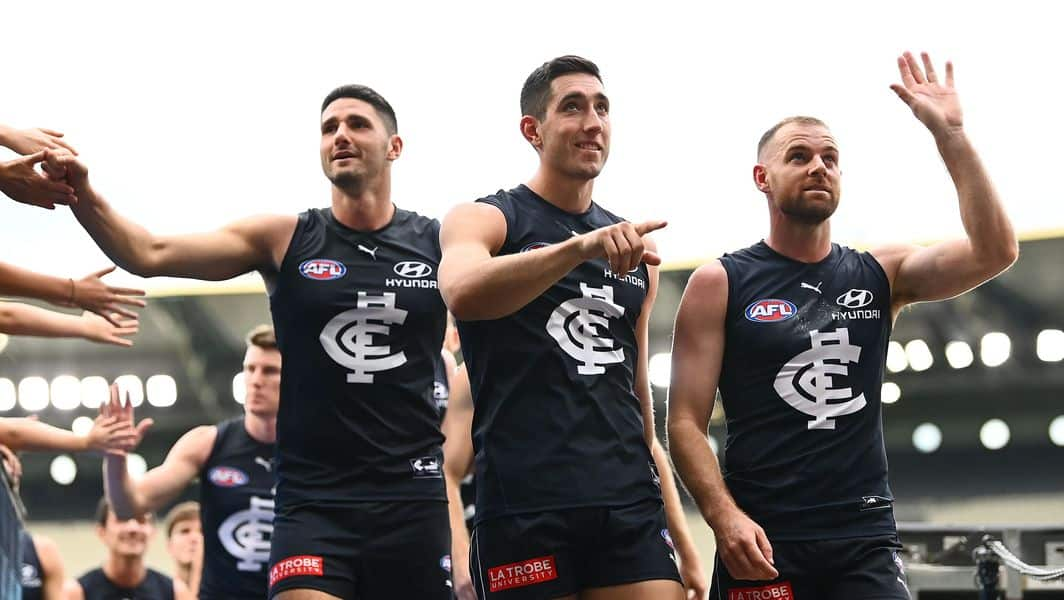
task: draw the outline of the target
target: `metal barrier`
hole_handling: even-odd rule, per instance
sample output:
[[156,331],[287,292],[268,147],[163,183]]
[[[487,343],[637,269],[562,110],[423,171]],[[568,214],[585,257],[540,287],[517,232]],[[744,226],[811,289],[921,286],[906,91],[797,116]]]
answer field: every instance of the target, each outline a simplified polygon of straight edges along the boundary
[[19,541],[21,531],[23,527],[24,508],[4,468],[0,467],[0,476],[2,480],[0,492],[0,598],[7,599],[21,599],[21,581],[20,577],[21,563],[21,547]]
[[918,523],[898,523],[899,536],[904,547],[903,556],[913,600],[1064,600],[1064,526],[1049,527],[1006,525],[1001,526],[937,525]]

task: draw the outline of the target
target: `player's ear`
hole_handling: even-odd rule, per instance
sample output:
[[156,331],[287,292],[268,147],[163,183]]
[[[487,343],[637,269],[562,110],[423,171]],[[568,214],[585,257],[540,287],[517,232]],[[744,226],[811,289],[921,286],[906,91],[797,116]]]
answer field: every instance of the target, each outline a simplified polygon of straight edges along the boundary
[[523,137],[538,151],[542,150],[542,139],[539,132],[539,120],[529,115],[525,115],[520,119],[519,127]]
[[753,167],[753,177],[755,185],[760,192],[767,193],[771,190],[767,178],[767,171],[764,165],[758,164]]
[[401,154],[403,145],[401,137],[397,134],[390,135],[389,143],[389,147],[386,158],[391,161],[398,159]]

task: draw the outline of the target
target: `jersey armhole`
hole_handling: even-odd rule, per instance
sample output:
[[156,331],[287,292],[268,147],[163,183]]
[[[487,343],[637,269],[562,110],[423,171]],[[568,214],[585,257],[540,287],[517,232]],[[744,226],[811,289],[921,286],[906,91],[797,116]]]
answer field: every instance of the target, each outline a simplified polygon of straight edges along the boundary
[[503,215],[506,228],[504,235],[504,239],[497,255],[501,255],[506,254],[505,250],[510,247],[510,232],[515,230],[515,222],[516,215],[511,202],[505,202],[496,195],[480,198],[474,202],[481,203],[495,207]]
[[[298,215],[297,223],[282,260],[278,268],[277,278],[289,268],[294,258],[298,253],[300,242],[302,242],[306,232],[310,227],[310,220],[312,217],[312,210],[308,210]],[[275,285],[273,290],[270,291],[269,296],[274,296],[280,287]]]
[[200,469],[200,474],[201,479],[209,464],[211,464],[219,448],[223,444],[223,439],[229,428],[233,425],[233,420],[226,420],[215,425],[216,430],[216,434],[211,446],[210,450],[203,464]]

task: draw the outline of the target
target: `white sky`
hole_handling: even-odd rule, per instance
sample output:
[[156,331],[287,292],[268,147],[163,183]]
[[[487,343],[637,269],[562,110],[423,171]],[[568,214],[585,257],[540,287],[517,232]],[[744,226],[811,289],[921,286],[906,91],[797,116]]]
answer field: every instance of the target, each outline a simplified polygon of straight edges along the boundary
[[[666,218],[671,225],[656,237],[666,262],[687,265],[754,242],[768,230],[764,200],[750,183],[756,140],[778,118],[807,113],[827,120],[841,144],[844,192],[833,226],[836,241],[863,246],[885,241],[937,239],[962,234],[953,189],[928,133],[887,86],[898,79],[894,58],[904,49],[930,51],[941,73],[944,59],[953,59],[967,126],[1019,230],[1029,235],[1064,229],[1064,207],[1057,175],[1064,102],[1060,67],[1064,49],[1055,2],[771,2],[694,3],[428,2],[303,2],[271,8],[265,2],[5,2],[0,17],[0,47],[5,58],[0,91],[0,122],[19,127],[43,126],[63,130],[85,158],[95,186],[125,215],[160,233],[206,230],[255,212],[291,213],[329,203],[328,186],[318,162],[318,110],[324,94],[341,83],[366,83],[381,92],[396,108],[405,152],[393,169],[394,200],[403,207],[441,218],[450,206],[523,182],[535,169],[536,157],[517,132],[519,88],[530,70],[553,56],[575,52],[599,63],[612,104],[613,139],[609,163],[596,185],[596,201],[629,219]],[[0,204],[0,259],[54,274],[78,275],[108,262],[63,207],[52,213],[8,202]],[[148,287],[173,287],[175,281],[155,280]]]

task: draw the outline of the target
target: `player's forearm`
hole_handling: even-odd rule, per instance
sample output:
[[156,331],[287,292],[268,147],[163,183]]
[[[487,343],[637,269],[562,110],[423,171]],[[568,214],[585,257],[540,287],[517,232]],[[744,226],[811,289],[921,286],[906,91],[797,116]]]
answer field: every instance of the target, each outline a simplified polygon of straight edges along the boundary
[[103,473],[105,493],[108,501],[118,518],[122,520],[138,517],[150,511],[150,507],[145,506],[145,502],[137,493],[133,482],[128,473],[126,456],[117,455],[106,455],[103,462]]
[[89,184],[75,189],[79,202],[71,207],[73,214],[102,251],[118,266],[133,274],[146,277],[164,274],[159,272],[157,245],[155,238],[147,229],[118,214]]
[[12,144],[12,140],[15,130],[9,126],[4,125],[0,123],[0,146],[11,148]]
[[717,458],[713,453],[705,433],[692,423],[682,421],[674,422],[670,420],[668,428],[670,452],[678,474],[707,522],[712,527],[721,518],[731,512],[739,509],[727,488],[722,476]]
[[464,563],[463,557],[468,556],[469,544],[469,535],[465,521],[464,508],[460,492],[460,478],[451,473],[445,473],[449,515],[452,543],[452,561]]
[[1006,213],[991,179],[971,142],[962,130],[935,135],[935,139],[940,153],[957,190],[962,222],[968,235],[972,250],[977,258],[996,268],[996,273],[1012,264],[1018,255],[1018,245],[1010,219]]
[[84,320],[76,316],[57,312],[21,303],[0,303],[0,333],[40,337],[85,337],[87,334]]
[[697,551],[690,533],[678,486],[668,456],[656,437],[652,447],[652,455],[658,471],[661,485],[661,490],[665,513],[670,535],[682,562],[686,560],[698,560]]
[[488,258],[474,265],[464,265],[461,273],[442,282],[442,292],[449,308],[457,319],[469,321],[496,319],[513,314],[546,291],[563,277],[587,259],[581,252],[580,244],[574,239],[533,251]]
[[89,449],[88,437],[79,436],[70,431],[57,428],[50,425],[33,420],[22,418],[0,419],[0,443],[16,450],[42,451],[47,450],[77,452]]

